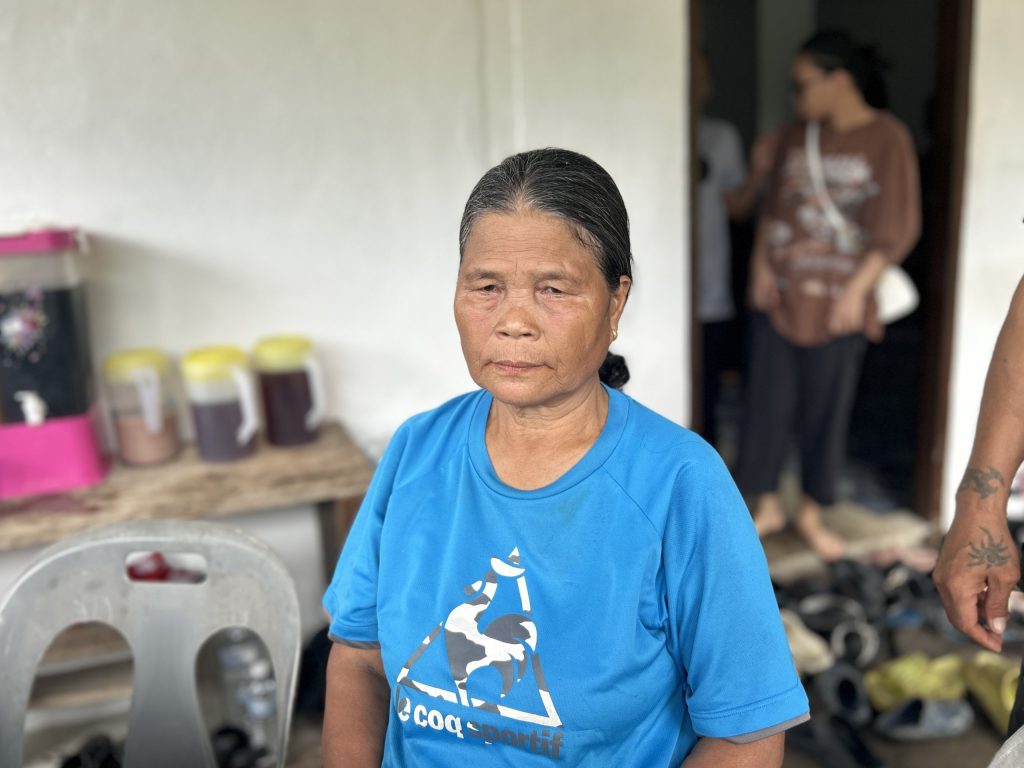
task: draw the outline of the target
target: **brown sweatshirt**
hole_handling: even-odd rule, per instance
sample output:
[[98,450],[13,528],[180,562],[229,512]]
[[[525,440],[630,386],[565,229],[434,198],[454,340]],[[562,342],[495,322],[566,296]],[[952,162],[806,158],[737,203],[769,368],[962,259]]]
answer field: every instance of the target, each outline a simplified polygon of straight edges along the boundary
[[[868,124],[840,132],[821,126],[820,145],[825,182],[833,202],[849,223],[854,247],[842,248],[813,188],[805,151],[805,124],[801,123],[783,129],[763,211],[762,234],[767,262],[775,274],[781,300],[767,315],[781,336],[798,346],[818,346],[832,340],[827,324],[833,304],[867,252],[876,250],[894,265],[903,260],[920,234],[920,193],[916,155],[908,129],[888,112],[879,112]],[[881,339],[882,329],[873,297],[868,302],[863,333],[872,340]]]

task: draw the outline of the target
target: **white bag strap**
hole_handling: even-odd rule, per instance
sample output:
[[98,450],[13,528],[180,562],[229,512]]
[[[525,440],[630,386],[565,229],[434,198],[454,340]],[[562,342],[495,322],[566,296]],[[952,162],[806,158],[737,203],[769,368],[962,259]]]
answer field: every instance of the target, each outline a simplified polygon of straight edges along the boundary
[[842,232],[847,229],[848,223],[833,201],[828,191],[824,175],[820,145],[820,124],[816,122],[811,122],[806,125],[805,136],[805,152],[812,184],[822,205],[823,211],[831,226],[836,232]]
[[[907,315],[915,309],[919,300],[916,288],[911,280],[900,267],[891,265],[884,270],[879,280],[876,293],[880,321],[887,324]],[[807,123],[805,134],[805,152],[812,184],[821,203],[824,214],[840,241],[848,239],[850,224],[837,207],[829,194],[825,181],[820,146],[820,124],[816,122]]]

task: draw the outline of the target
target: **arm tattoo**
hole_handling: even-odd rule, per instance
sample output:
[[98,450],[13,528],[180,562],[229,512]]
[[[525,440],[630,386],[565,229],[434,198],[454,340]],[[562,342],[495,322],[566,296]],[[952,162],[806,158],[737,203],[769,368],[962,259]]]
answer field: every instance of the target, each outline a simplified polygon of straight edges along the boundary
[[958,492],[973,491],[979,494],[982,498],[986,498],[1005,486],[1005,480],[999,471],[994,467],[990,465],[986,470],[968,467],[958,488]]
[[1010,558],[1007,552],[1007,545],[1001,541],[996,543],[991,533],[985,527],[980,527],[986,536],[976,544],[972,542],[968,544],[969,567],[984,565],[987,570],[993,567],[1002,566],[1008,563]]

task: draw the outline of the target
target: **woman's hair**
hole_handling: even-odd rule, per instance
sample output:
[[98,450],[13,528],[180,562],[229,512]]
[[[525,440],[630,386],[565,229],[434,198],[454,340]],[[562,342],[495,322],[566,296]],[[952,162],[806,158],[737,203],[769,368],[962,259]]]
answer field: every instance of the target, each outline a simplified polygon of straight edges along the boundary
[[879,55],[875,47],[857,44],[849,34],[840,30],[821,30],[811,37],[800,48],[798,53],[808,57],[820,68],[826,72],[830,72],[841,69],[849,73],[867,103],[875,108],[886,108],[888,104],[888,93],[883,74],[889,65]]
[[[579,242],[593,254],[610,290],[618,290],[620,277],[624,275],[632,278],[628,215],[620,193],[611,176],[595,161],[579,153],[557,148],[544,148],[512,155],[485,173],[471,192],[464,209],[459,232],[460,262],[467,241],[477,219],[485,214],[536,211],[555,216],[565,222]],[[628,381],[629,375],[624,358],[609,352],[600,372],[601,380],[609,386],[620,388]]]

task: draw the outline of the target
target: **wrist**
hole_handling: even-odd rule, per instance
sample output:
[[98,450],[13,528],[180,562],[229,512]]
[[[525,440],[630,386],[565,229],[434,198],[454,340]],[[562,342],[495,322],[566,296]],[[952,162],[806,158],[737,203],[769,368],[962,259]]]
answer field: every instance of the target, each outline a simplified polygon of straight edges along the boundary
[[862,273],[857,273],[851,278],[846,287],[846,291],[861,298],[866,298],[874,288],[875,281]]
[[983,500],[975,498],[970,498],[971,491],[964,494],[957,493],[954,516],[954,521],[961,521],[965,523],[1006,523],[1006,504],[1009,496],[1002,494]]
[[860,267],[853,275],[850,282],[857,284],[859,290],[866,294],[874,289],[884,272],[892,264],[880,251],[871,251],[865,258]]

